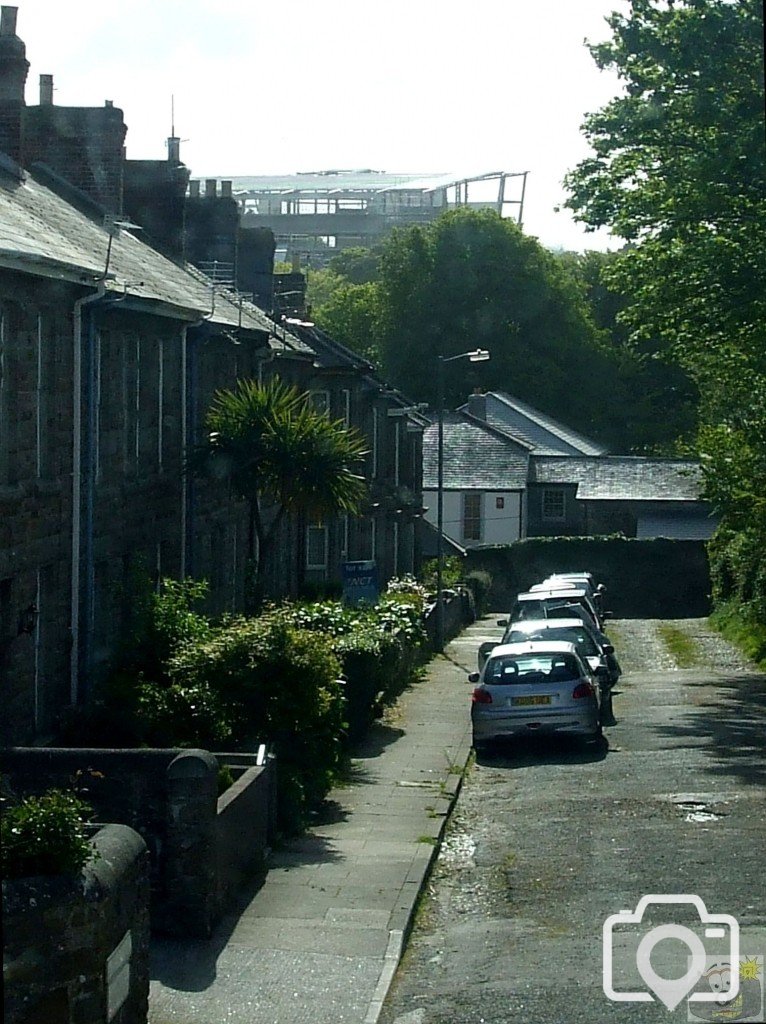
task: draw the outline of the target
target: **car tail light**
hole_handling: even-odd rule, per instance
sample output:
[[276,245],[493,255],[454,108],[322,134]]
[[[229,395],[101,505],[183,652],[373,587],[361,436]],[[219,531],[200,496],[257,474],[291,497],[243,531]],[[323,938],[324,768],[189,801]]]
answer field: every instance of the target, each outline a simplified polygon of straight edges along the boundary
[[594,696],[594,691],[592,686],[587,682],[582,682],[573,690],[572,697],[575,699],[586,698]]
[[472,697],[472,702],[479,704],[492,704],[492,697],[488,690],[481,687],[478,687],[473,690]]

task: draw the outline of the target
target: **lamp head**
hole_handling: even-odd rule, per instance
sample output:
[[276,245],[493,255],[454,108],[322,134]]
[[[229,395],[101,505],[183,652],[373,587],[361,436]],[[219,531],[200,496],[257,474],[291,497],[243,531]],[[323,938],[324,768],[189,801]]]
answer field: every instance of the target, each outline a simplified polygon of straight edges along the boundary
[[478,349],[468,353],[469,362],[475,362],[488,361],[490,358],[490,354],[488,350]]

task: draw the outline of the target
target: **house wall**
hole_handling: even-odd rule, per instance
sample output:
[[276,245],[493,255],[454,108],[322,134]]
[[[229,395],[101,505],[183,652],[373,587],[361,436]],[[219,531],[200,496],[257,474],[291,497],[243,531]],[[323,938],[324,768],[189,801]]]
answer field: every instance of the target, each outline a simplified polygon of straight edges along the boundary
[[[523,497],[520,491],[457,491],[445,490],[443,494],[443,528],[446,535],[463,547],[471,548],[487,544],[506,544],[523,538]],[[481,494],[481,540],[465,539],[463,518],[464,494]],[[425,517],[432,525],[437,525],[437,490],[425,490],[424,502],[428,509]],[[503,508],[498,508],[499,499],[503,502]]]
[[[532,484],[527,487],[527,533],[528,537],[541,536],[580,536],[589,534],[589,524],[587,523],[584,504],[576,500],[577,483],[571,484]],[[556,492],[563,495],[563,518],[546,518],[544,514],[545,491]]]

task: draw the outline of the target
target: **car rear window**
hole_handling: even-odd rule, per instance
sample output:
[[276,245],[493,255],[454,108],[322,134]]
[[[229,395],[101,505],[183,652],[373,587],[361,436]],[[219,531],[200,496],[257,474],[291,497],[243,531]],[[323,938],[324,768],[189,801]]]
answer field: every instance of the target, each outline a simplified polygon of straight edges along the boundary
[[572,643],[576,645],[580,654],[587,657],[598,656],[599,652],[595,642],[585,629],[580,630],[570,627],[558,629],[554,627],[549,629],[533,631],[511,630],[503,637],[503,643],[518,643],[528,641],[562,641]]
[[579,666],[575,658],[570,655],[550,654],[534,655],[504,656],[490,659],[485,669],[484,683],[488,685],[525,685],[576,680],[580,674]]

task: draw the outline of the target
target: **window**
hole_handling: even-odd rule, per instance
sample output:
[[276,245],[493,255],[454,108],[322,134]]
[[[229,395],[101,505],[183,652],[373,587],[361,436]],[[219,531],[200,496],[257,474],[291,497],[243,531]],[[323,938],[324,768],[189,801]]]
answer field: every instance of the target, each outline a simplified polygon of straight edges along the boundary
[[343,389],[341,393],[343,404],[343,411],[342,415],[344,426],[348,429],[351,424],[351,393],[349,389]]
[[543,521],[552,522],[561,522],[565,520],[565,492],[561,489],[556,489],[544,488],[542,498],[542,517]]
[[481,541],[482,493],[465,493],[463,496],[463,539],[469,541]]
[[378,408],[374,406],[373,411],[372,440],[372,464],[371,475],[374,479],[378,473],[378,451],[379,413]]
[[370,517],[358,520],[358,552],[356,556],[358,560],[374,560],[376,556],[376,543],[377,539],[376,535],[377,531],[375,519]]
[[322,414],[329,415],[330,411],[330,393],[326,390],[312,390],[309,394],[311,404],[314,410]]
[[306,527],[306,568],[310,570],[326,570],[328,562],[328,533],[326,525],[316,524]]

